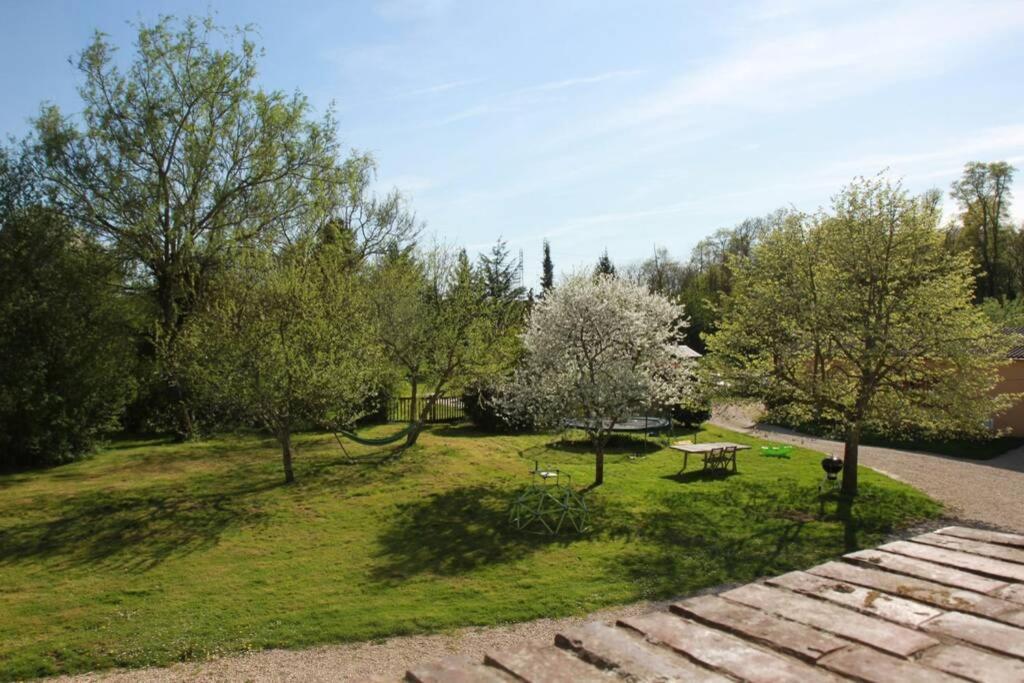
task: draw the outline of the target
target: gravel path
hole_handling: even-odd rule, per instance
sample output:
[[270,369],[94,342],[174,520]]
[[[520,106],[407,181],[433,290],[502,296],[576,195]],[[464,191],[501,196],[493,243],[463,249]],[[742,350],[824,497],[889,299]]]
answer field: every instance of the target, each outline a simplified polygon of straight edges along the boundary
[[607,621],[665,609],[669,603],[639,602],[578,617],[559,619],[544,619],[491,628],[467,628],[444,634],[398,637],[382,641],[323,646],[304,650],[271,650],[228,656],[204,662],[176,664],[170,667],[112,671],[46,679],[50,682],[79,683],[98,681],[106,683],[221,681],[257,681],[261,682],[296,681],[308,682],[367,681],[399,681],[411,666],[455,654],[482,658],[485,652],[513,648],[523,644],[549,645],[558,630],[594,619]]
[[[1024,448],[1019,448],[985,461],[957,459],[948,456],[862,445],[859,450],[859,463],[920,489],[947,505],[947,513],[968,522],[975,521],[1024,534]],[[808,436],[780,428],[754,425],[750,408],[730,407],[715,412],[713,422],[723,427],[752,434],[760,438],[797,445],[842,457],[842,442]]]

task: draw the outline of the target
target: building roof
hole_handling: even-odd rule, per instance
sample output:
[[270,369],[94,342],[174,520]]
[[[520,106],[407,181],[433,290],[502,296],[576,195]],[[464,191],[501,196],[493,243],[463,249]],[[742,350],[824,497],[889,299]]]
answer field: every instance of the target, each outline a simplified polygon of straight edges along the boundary
[[1018,338],[1016,342],[1009,352],[1008,357],[1014,360],[1024,360],[1024,327],[1008,327],[1003,329],[1006,333],[1016,335]]
[[[698,352],[686,345],[679,345],[680,354],[686,358],[699,358],[703,356]],[[1022,340],[1022,347],[1024,347],[1024,340]],[[1022,334],[1024,334],[1024,328],[1022,328]],[[1024,358],[1024,355],[1021,356]]]

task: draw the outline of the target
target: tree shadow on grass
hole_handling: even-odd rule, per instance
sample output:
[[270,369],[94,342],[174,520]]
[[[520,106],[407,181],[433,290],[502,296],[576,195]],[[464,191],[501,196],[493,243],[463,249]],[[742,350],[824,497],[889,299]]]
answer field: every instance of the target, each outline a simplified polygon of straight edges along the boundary
[[693,484],[701,482],[722,481],[737,476],[741,474],[730,469],[726,471],[697,469],[688,471],[679,472],[672,474],[664,475],[660,478],[682,484]]
[[[626,455],[630,456],[647,455],[661,450],[664,446],[659,437],[652,437],[645,439],[641,436],[616,435],[609,438],[605,446],[605,455]],[[592,442],[586,439],[557,439],[546,445],[549,450],[593,456],[595,451]]]
[[[520,451],[519,455],[526,460],[535,461],[542,467],[569,466],[594,466],[596,457],[591,441],[569,440],[563,441],[557,439],[548,443],[534,445]],[[664,446],[653,439],[646,443],[641,439],[632,439],[628,437],[617,437],[610,440],[606,446],[604,461],[606,465],[621,464],[639,460],[662,450]]]
[[427,424],[423,433],[448,438],[475,438],[499,436],[517,436],[531,433],[532,432],[502,433],[496,433],[485,431],[477,427],[472,422],[467,421],[463,422],[441,423]]
[[826,558],[858,549],[864,536],[876,538],[892,530],[886,513],[876,514],[871,509],[881,492],[867,488],[866,497],[853,501],[822,502],[814,485],[734,481],[711,490],[689,490],[660,497],[647,511],[623,518],[609,533],[631,541],[630,550],[608,561],[609,572],[636,582],[648,597],[664,597],[716,585],[748,582],[759,577],[810,566]]
[[508,519],[509,506],[516,492],[479,485],[460,487],[429,495],[425,499],[399,506],[396,515],[378,537],[380,565],[374,572],[374,579],[382,581],[396,583],[418,574],[427,573],[448,576],[463,574],[483,566],[513,562],[545,547],[569,543],[580,537],[572,535],[545,536],[519,532],[510,527]]
[[[0,509],[11,522],[0,526],[0,565],[38,559],[64,567],[92,566],[144,572],[167,560],[213,547],[227,531],[263,524],[278,505],[287,511],[292,502],[321,494],[338,495],[350,487],[365,486],[368,482],[391,483],[426,466],[417,458],[399,463],[347,462],[339,448],[335,455],[324,436],[305,439],[295,455],[296,483],[285,486],[276,442],[265,438],[238,440],[227,438],[142,452],[115,463],[109,481],[140,482],[126,487],[84,488],[75,480],[95,478],[95,473],[79,469],[40,473],[43,477],[62,480],[59,493],[33,498],[30,510],[15,522],[13,511]],[[36,475],[10,476],[12,486]],[[371,459],[385,455],[379,448],[364,452]],[[160,484],[146,485],[153,473],[161,475]]]
[[145,571],[172,557],[181,556],[215,545],[223,533],[232,528],[260,523],[265,516],[256,499],[260,493],[281,486],[277,481],[231,481],[223,476],[220,481],[199,491],[178,485],[116,490],[99,490],[63,497],[55,507],[55,515],[43,520],[11,525],[0,530],[0,564],[10,564],[29,559],[54,560],[63,566],[100,566],[128,571]]

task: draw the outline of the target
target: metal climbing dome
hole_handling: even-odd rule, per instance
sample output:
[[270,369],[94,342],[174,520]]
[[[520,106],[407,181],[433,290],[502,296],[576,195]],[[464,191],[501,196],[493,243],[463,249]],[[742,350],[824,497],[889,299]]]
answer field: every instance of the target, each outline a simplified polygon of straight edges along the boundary
[[581,533],[589,529],[589,514],[584,495],[571,487],[571,475],[557,470],[541,470],[536,460],[531,475],[531,484],[521,491],[514,500],[509,510],[509,523],[514,529],[541,534],[557,534],[563,531]]

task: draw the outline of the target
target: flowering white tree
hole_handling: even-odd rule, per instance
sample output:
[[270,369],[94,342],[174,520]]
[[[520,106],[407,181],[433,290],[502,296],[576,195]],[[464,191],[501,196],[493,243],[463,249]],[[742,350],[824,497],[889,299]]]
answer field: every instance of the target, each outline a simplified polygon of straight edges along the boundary
[[539,427],[560,427],[567,418],[582,418],[596,454],[595,486],[603,482],[604,450],[614,423],[645,407],[679,403],[693,391],[695,366],[679,352],[679,340],[684,327],[682,307],[636,284],[610,276],[573,275],[534,306],[524,338],[525,358],[506,394],[507,409],[514,414],[528,413]]

